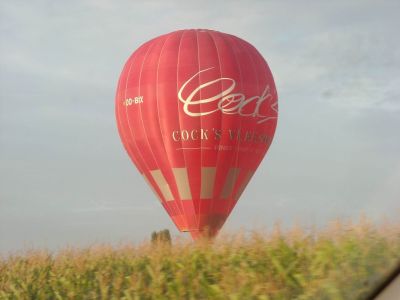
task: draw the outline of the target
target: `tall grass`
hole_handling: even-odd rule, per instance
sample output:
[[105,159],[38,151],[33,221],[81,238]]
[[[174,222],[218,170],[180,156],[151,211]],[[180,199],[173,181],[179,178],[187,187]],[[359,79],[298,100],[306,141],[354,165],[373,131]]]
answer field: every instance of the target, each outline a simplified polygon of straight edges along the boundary
[[364,221],[355,225],[338,222],[326,229],[312,232],[299,228],[283,231],[278,228],[269,234],[259,231],[246,235],[237,234],[224,236],[211,243],[205,241],[197,243],[186,241],[174,241],[173,245],[145,243],[137,246],[98,246],[85,249],[66,249],[54,254],[44,251],[33,251],[20,255],[10,256],[0,261],[0,299],[261,299],[362,299],[400,259],[400,231],[398,226],[390,225],[375,226]]

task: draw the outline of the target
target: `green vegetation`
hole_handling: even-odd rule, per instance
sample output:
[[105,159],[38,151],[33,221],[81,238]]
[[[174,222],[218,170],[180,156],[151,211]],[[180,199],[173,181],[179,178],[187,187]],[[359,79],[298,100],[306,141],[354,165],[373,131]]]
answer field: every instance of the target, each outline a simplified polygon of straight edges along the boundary
[[221,237],[212,243],[205,241],[197,243],[175,240],[172,245],[168,242],[147,243],[137,246],[121,246],[114,248],[107,246],[99,246],[81,250],[69,249],[53,254],[47,252],[33,251],[22,255],[10,256],[0,261],[0,299],[241,299],[362,299],[370,290],[396,263],[400,258],[400,229],[394,225],[374,226],[365,221],[355,226],[338,222],[326,229],[312,232],[297,228],[283,232],[278,228],[268,233],[258,232]]

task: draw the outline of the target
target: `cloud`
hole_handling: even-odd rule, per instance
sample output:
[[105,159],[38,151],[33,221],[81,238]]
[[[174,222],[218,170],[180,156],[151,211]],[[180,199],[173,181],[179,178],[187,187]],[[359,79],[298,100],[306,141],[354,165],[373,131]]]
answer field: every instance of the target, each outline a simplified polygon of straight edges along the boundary
[[307,86],[311,97],[329,105],[338,107],[346,111],[359,113],[367,109],[400,110],[400,104],[398,98],[400,87],[400,80],[398,74],[400,67],[400,52],[394,49],[400,49],[400,41],[396,39],[389,39],[385,36],[380,36],[373,32],[360,32],[355,28],[345,30],[335,28],[335,30],[323,31],[317,34],[313,34],[294,41],[293,50],[285,50],[286,59],[277,59],[278,81],[286,83],[282,89],[293,90],[300,90]]

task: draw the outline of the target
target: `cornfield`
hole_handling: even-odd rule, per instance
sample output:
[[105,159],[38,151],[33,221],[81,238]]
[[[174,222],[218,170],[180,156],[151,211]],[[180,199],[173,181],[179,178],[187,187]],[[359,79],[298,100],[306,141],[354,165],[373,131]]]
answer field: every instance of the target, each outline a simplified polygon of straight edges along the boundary
[[0,261],[0,299],[261,299],[363,299],[370,291],[400,260],[400,232],[398,224],[374,225],[364,220],[354,225],[342,222],[335,222],[326,228],[318,230],[305,230],[299,227],[281,231],[279,226],[270,232],[259,230],[255,232],[221,236],[213,242],[203,241],[195,243],[185,240],[175,239],[172,244],[143,242],[140,246],[122,245],[115,247],[104,245],[91,247],[84,249],[66,249],[53,253],[46,251],[31,250],[21,254],[4,256]]

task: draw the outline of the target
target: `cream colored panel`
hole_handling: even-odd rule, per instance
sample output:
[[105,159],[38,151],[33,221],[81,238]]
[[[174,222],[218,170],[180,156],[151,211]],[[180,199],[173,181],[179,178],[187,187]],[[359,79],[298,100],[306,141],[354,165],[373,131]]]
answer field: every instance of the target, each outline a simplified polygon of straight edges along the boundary
[[238,168],[231,168],[229,171],[227,176],[225,182],[223,189],[221,193],[221,198],[224,199],[228,198],[231,194],[237,178],[239,174],[240,169]]
[[162,200],[160,196],[156,191],[150,182],[147,176],[143,173],[142,174],[142,175],[149,186],[158,199],[162,202]]
[[235,200],[237,201],[243,192],[249,182],[252,177],[252,176],[254,173],[254,171],[247,171],[247,172],[244,179],[242,183],[238,189],[234,197]]
[[188,177],[187,169],[185,168],[173,168],[173,171],[178,189],[180,197],[183,200],[191,200],[192,198]]
[[174,199],[169,186],[165,179],[165,178],[162,173],[161,170],[152,170],[150,172],[152,176],[162,193],[165,200],[168,201],[173,201]]
[[211,199],[213,196],[213,192],[215,180],[216,168],[214,167],[202,167],[201,172],[201,191],[200,198],[205,199]]

